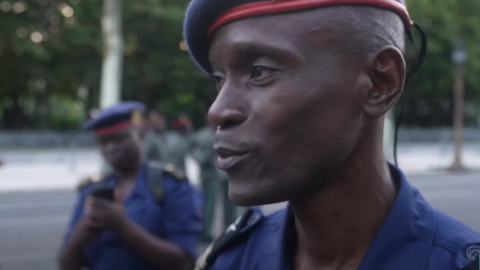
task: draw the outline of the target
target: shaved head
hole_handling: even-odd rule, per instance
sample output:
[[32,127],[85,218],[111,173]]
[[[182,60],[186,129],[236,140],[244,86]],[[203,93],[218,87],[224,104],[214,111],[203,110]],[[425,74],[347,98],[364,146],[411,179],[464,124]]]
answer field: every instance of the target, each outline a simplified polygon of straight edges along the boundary
[[[389,45],[393,46],[403,52],[405,47],[405,38],[404,40],[405,27],[400,17],[396,14],[388,10],[367,6],[337,6],[303,12],[302,16],[296,15],[309,29],[311,33],[322,29],[321,35],[325,35],[325,27],[321,26],[325,24],[328,29],[329,44],[340,52],[350,57],[357,56],[374,51],[382,47]],[[320,34],[314,38],[322,38]],[[328,12],[323,11],[328,8]]]

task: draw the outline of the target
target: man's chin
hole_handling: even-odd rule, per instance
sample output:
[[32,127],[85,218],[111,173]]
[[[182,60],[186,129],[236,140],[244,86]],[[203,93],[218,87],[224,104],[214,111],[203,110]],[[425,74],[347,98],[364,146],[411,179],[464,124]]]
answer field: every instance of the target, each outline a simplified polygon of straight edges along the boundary
[[279,198],[273,194],[269,193],[257,192],[239,192],[241,191],[236,192],[234,188],[229,191],[229,197],[232,202],[239,206],[246,207],[265,205],[278,203],[286,201],[285,198]]
[[124,171],[128,171],[130,166],[131,165],[127,163],[120,160],[118,161],[113,161],[109,162],[109,163],[111,167],[114,171],[120,171],[120,172]]

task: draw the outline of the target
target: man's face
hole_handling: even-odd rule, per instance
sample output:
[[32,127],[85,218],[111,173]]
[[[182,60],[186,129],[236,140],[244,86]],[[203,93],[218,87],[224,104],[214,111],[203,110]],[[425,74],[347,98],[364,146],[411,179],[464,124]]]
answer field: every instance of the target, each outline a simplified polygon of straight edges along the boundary
[[109,164],[116,170],[128,170],[133,166],[138,164],[138,160],[142,158],[142,141],[138,127],[119,131],[113,133],[96,135],[102,152],[102,153]]
[[161,115],[157,113],[151,113],[149,116],[149,123],[150,125],[155,131],[160,132],[164,131],[166,125],[164,116]]
[[175,130],[181,133],[187,133],[191,131],[192,127],[191,120],[186,116],[181,116],[177,119],[178,123],[174,128]]
[[[256,205],[291,200],[305,195],[327,184],[328,175],[336,171],[348,158],[354,149],[363,127],[362,101],[366,99],[364,89],[371,86],[361,60],[343,56],[331,42],[328,24],[328,13],[325,12],[325,23],[312,28],[305,20],[299,19],[298,14],[289,14],[247,19],[235,22],[221,28],[214,35],[210,49],[210,60],[218,83],[219,93],[209,112],[209,119],[214,125],[219,126],[215,147],[220,156],[217,165],[228,173],[230,181],[230,198],[239,205]],[[317,10],[318,17],[323,11]]]

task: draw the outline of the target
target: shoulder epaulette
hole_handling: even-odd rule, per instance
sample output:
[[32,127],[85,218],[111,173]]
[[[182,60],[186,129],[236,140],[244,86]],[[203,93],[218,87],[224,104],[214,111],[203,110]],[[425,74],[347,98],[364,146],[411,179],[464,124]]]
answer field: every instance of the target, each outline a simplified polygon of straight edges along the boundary
[[186,176],[185,172],[174,165],[172,164],[165,164],[163,167],[164,172],[172,176],[177,180],[183,180],[187,177]]
[[101,175],[97,174],[96,175],[92,175],[81,179],[77,185],[77,191],[80,191],[89,186],[92,184],[100,182],[103,178]]
[[[250,209],[242,215],[238,217],[234,223],[230,225],[224,233],[207,248],[203,254],[199,257],[197,261],[195,270],[207,270],[214,264],[216,259],[220,256],[221,253],[245,240],[249,238],[250,232],[249,227],[251,228],[260,223],[263,217],[261,211],[257,211],[253,209]],[[247,231],[245,232],[246,227]]]

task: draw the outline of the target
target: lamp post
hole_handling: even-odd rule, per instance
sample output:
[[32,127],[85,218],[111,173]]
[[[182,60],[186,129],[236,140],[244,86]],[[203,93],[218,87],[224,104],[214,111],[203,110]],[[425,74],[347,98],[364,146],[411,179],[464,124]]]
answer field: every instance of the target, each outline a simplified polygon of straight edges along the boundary
[[124,43],[122,33],[122,0],[104,0],[103,15],[101,20],[103,41],[103,54],[104,52],[102,67],[100,91],[100,106],[102,110],[120,101],[121,93],[122,72],[123,66]]
[[463,134],[464,122],[464,100],[465,92],[464,88],[465,66],[467,59],[467,49],[465,39],[458,38],[455,43],[452,54],[452,60],[455,65],[454,95],[454,108],[453,112],[454,134],[454,159],[453,163],[448,170],[457,171],[465,170],[462,161]]

